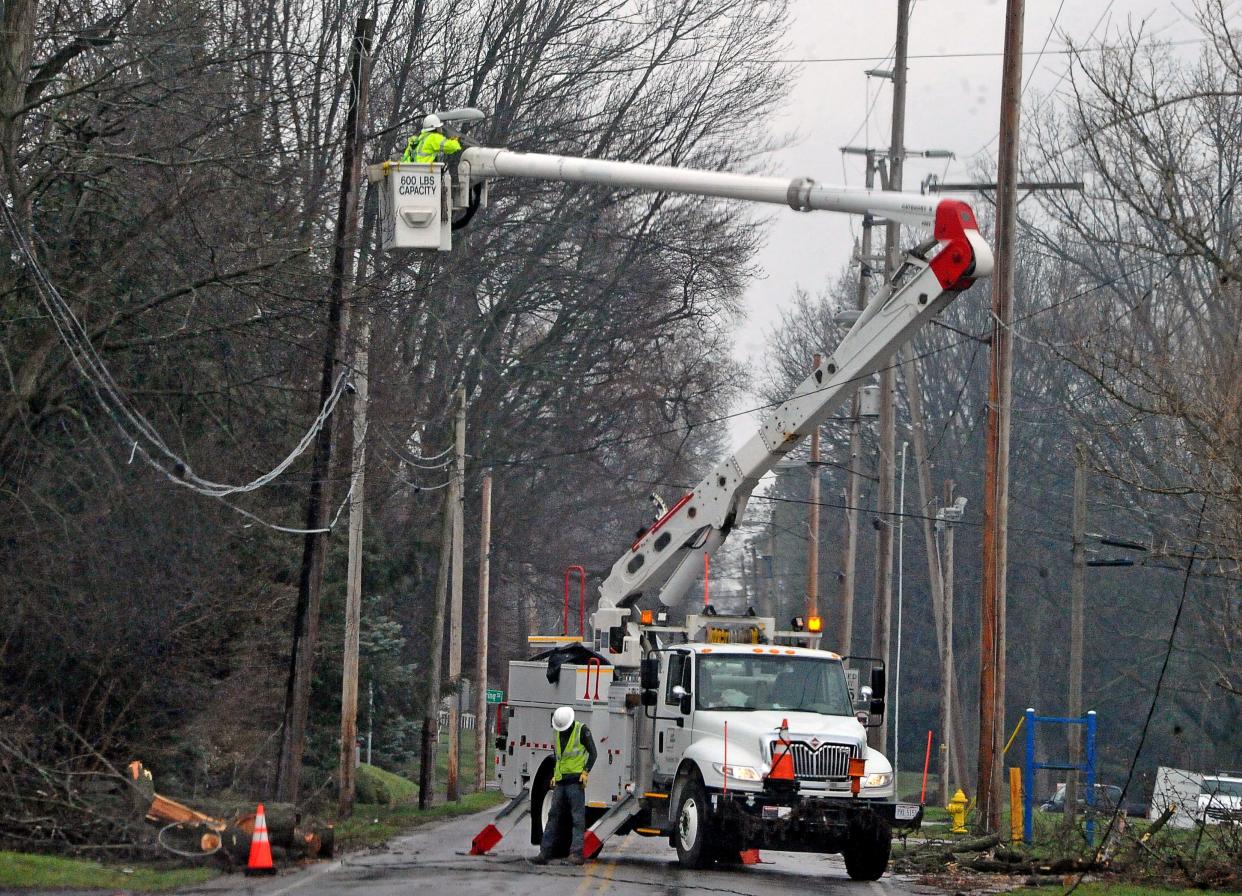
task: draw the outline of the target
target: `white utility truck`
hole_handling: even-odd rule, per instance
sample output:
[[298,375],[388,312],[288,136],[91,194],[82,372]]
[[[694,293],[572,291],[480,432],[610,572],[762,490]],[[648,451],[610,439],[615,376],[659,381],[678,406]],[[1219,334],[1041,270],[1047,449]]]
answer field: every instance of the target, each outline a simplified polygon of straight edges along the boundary
[[[474,840],[471,852],[484,853],[529,814],[531,843],[541,838],[553,763],[551,712],[568,704],[593,733],[600,754],[587,784],[589,856],[613,833],[667,838],[683,864],[696,868],[758,848],[843,854],[851,878],[874,881],[886,868],[893,829],[918,825],[922,807],[896,802],[891,763],[866,743],[864,723],[877,721],[884,711],[884,664],[871,660],[870,685],[857,688],[861,706],[851,697],[842,656],[812,647],[819,637],[778,629],[773,618],[715,615],[710,608],[669,626],[667,609],[678,604],[718,547],[742,519],[748,500],[761,477],[895,355],[896,351],[960,292],[992,271],[992,255],[966,203],[914,194],[830,187],[812,181],[514,152],[474,146],[463,151],[454,171],[441,164],[384,163],[371,171],[380,182],[385,246],[450,249],[452,231],[486,204],[489,179],[520,177],[788,205],[797,211],[825,210],[867,215],[929,230],[831,354],[763,421],[760,431],[652,524],[617,560],[602,587],[589,630],[533,639],[545,652],[510,666],[508,701],[498,712],[498,783],[512,802]],[[455,223],[453,209],[466,210]]]

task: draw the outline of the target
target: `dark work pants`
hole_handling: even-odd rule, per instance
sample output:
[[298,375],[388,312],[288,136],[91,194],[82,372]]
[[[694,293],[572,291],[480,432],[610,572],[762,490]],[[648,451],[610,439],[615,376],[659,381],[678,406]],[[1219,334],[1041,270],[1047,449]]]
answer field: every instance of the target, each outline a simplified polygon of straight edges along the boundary
[[549,817],[543,833],[540,851],[545,855],[550,855],[554,847],[557,835],[570,820],[564,816],[572,816],[572,841],[569,855],[582,855],[585,830],[585,795],[583,786],[578,780],[574,779],[568,782],[559,783],[554,787]]

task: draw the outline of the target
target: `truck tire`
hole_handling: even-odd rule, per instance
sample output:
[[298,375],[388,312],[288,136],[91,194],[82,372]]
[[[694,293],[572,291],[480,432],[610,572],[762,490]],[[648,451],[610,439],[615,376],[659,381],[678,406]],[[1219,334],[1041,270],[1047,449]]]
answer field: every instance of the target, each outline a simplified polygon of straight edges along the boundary
[[[541,846],[543,834],[553,792],[552,779],[553,765],[547,761],[537,773],[531,795],[531,845]],[[553,845],[550,856],[558,858],[568,856],[571,840],[571,833],[563,831]]]
[[892,836],[891,829],[884,821],[873,816],[865,821],[856,821],[851,826],[848,842],[842,852],[847,871],[851,880],[866,881],[874,881],[880,879],[887,867],[891,849]]
[[715,860],[711,844],[713,837],[709,820],[707,799],[703,785],[696,775],[685,781],[679,791],[680,795],[674,820],[673,840],[677,851],[679,863],[685,868],[700,869],[709,866]]

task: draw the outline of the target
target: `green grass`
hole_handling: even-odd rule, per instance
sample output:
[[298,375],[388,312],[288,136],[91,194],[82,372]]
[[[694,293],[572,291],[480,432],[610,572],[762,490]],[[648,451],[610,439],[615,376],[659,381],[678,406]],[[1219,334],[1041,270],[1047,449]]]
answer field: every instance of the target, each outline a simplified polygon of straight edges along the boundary
[[161,870],[140,866],[106,865],[94,861],[0,851],[0,887],[51,889],[103,889],[142,892],[162,892],[203,883],[217,875],[217,871],[210,868],[184,868]]
[[417,785],[410,780],[372,765],[361,763],[356,769],[356,793],[358,801],[364,803],[395,805],[409,801],[417,793]]
[[[1119,882],[1090,881],[1082,883],[1075,891],[1075,896],[1172,896],[1176,894],[1183,896],[1189,891]],[[1031,896],[1038,893],[1047,896],[1061,892],[1055,887],[1038,887],[1036,888],[1020,888],[1009,892],[1021,896]],[[1225,891],[1211,891],[1217,893],[1225,893]]]
[[[476,730],[462,730],[461,739],[459,779],[464,785],[473,786],[476,764]],[[447,777],[448,761],[449,752],[448,748],[449,740],[447,731],[442,731],[436,757],[436,777],[438,790],[442,791]],[[413,781],[418,782],[420,762],[416,760],[401,770],[402,775]],[[492,778],[492,768],[488,769],[488,778]]]
[[341,849],[353,849],[382,843],[401,833],[430,821],[475,813],[502,803],[506,798],[496,790],[466,795],[457,803],[444,803],[419,811],[415,802],[392,806],[358,804],[351,818],[336,823],[335,836],[337,847]]

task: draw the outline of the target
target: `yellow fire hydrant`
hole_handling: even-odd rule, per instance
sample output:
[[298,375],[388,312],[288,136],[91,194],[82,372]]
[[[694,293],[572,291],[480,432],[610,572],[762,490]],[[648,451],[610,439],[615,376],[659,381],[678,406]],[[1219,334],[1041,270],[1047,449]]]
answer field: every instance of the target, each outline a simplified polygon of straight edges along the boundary
[[965,823],[969,802],[963,790],[959,787],[946,807],[950,814],[952,823],[951,828],[951,833],[958,834],[968,832]]

